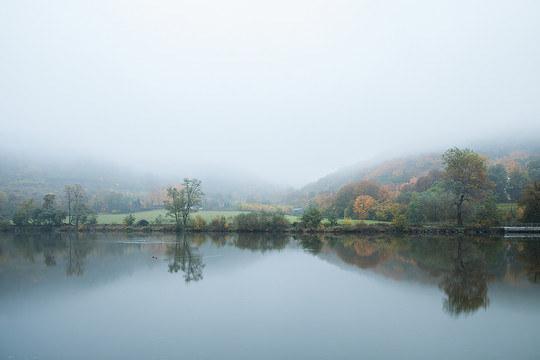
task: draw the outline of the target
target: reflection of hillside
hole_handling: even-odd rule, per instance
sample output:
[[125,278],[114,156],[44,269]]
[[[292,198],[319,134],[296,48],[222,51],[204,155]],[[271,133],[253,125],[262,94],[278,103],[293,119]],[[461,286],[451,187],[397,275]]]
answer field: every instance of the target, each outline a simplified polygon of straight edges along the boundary
[[417,238],[409,238],[407,246],[402,246],[400,253],[402,257],[415,263],[418,268],[428,273],[431,277],[436,278],[447,274],[453,270],[455,266],[455,261],[458,256],[463,256],[465,261],[470,262],[479,260],[483,263],[490,275],[490,279],[503,279],[505,272],[510,266],[512,262],[512,258],[506,257],[503,253],[504,247],[500,241],[488,241],[487,243],[485,238],[477,238],[467,237],[460,239],[444,237],[440,238],[419,237]]
[[[160,261],[167,257],[171,260],[172,269],[185,267],[189,280],[202,279],[203,255],[211,255],[208,265],[209,271],[215,266],[241,267],[232,258],[257,259],[247,252],[237,250],[244,249],[260,253],[286,248],[290,241],[289,235],[253,234],[186,234],[187,246],[184,239],[177,243],[175,235],[81,234],[0,234],[0,285],[6,296],[12,290],[28,289],[49,284],[68,275],[80,275],[70,277],[71,281],[81,285],[106,281],[133,271],[139,266],[160,265]],[[540,281],[540,243],[529,241],[520,242],[486,238],[429,237],[423,236],[397,238],[385,235],[367,237],[354,235],[341,236],[320,235],[314,236],[294,235],[294,243],[309,253],[341,266],[351,265],[362,271],[368,269],[388,278],[440,286],[446,301],[444,307],[449,314],[467,314],[489,305],[489,284],[496,281],[523,287]],[[213,257],[224,252],[229,255],[217,258]]]
[[501,239],[491,240],[485,237],[476,238],[472,237],[426,237],[422,236],[396,239],[385,237],[344,237],[339,240],[333,240],[330,247],[325,247],[325,252],[332,251],[344,262],[362,269],[370,269],[386,277],[398,280],[415,280],[423,283],[438,284],[446,296],[443,303],[444,310],[453,316],[473,313],[479,309],[489,307],[488,283],[495,281],[506,282],[512,284],[522,284],[525,277],[534,284],[540,280],[540,243],[506,243]]
[[408,238],[398,239],[383,236],[375,237],[362,237],[354,236],[332,241],[331,249],[325,250],[335,252],[342,261],[348,264],[356,266],[361,269],[372,269],[386,277],[398,280],[414,280],[425,283],[435,283],[441,272],[417,262],[415,258],[411,256],[410,250],[412,245]]
[[388,260],[390,254],[386,251],[379,251],[374,245],[370,244],[368,239],[358,239],[356,240],[348,240],[336,243],[333,248],[335,252],[341,260],[348,264],[354,265],[362,269],[366,269],[373,268],[380,263]]
[[432,277],[436,278],[441,276],[443,272],[442,269],[435,268],[426,265],[421,262],[419,262],[416,264],[418,268],[426,272]]
[[427,272],[416,264],[409,261],[405,261],[401,258],[391,258],[387,263],[381,264],[376,268],[376,272],[386,277],[399,281],[411,281],[428,284],[437,284],[439,277],[433,275]]

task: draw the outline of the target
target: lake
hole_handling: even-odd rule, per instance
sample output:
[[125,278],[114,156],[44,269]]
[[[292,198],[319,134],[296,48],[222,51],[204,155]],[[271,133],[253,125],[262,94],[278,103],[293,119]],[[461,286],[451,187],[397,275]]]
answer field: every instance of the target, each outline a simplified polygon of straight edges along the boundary
[[519,238],[350,236],[228,235],[42,234],[0,234],[0,359],[398,359],[540,359],[540,240]]

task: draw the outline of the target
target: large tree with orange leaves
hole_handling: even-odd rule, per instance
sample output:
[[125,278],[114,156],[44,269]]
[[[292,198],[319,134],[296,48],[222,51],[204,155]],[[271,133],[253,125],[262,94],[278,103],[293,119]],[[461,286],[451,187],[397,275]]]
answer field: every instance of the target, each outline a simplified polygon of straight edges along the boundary
[[370,210],[374,207],[375,203],[375,201],[371,196],[367,195],[361,195],[356,198],[354,205],[354,210],[358,215],[359,219],[364,220],[362,219],[366,219],[368,215]]

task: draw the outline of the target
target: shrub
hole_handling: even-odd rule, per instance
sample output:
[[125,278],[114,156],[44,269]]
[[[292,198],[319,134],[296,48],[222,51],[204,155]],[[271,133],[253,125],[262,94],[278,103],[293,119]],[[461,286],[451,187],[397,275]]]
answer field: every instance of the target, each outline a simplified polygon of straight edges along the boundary
[[85,222],[85,224],[90,225],[96,225],[98,221],[97,220],[97,215],[94,213],[88,216]]
[[288,220],[286,218],[284,214],[277,212],[279,213],[273,213],[272,216],[272,229],[278,231],[284,231],[289,229],[290,228],[290,224]]
[[258,213],[251,212],[253,213],[241,214],[237,215],[234,220],[235,229],[239,231],[254,231],[261,230],[260,224],[259,217]]
[[207,224],[205,219],[204,218],[200,216],[196,216],[193,221],[192,226],[193,230],[198,231],[203,231],[206,227]]
[[145,227],[150,225],[150,224],[147,220],[143,219],[139,220],[136,224],[138,226]]
[[135,216],[132,214],[128,214],[123,220],[123,224],[127,226],[132,226],[135,222]]
[[395,217],[392,223],[393,223],[394,228],[398,231],[402,231],[406,230],[408,226],[407,217],[405,214],[403,214]]
[[501,224],[503,217],[503,213],[497,206],[495,197],[490,197],[482,204],[476,209],[474,221],[485,226],[497,226]]
[[222,232],[220,231],[225,231],[227,230],[229,226],[229,222],[227,220],[224,216],[218,215],[211,221],[210,225],[210,229],[213,231]]
[[6,220],[0,220],[0,231],[7,231],[11,229],[12,225],[10,220],[4,219]]
[[336,215],[334,214],[336,213],[332,213],[327,216],[328,224],[331,227],[337,226],[338,224],[338,220]]
[[315,207],[310,207],[308,210],[304,211],[304,212],[301,217],[301,221],[304,227],[309,228],[318,228],[323,218],[323,217],[319,209]]
[[354,228],[354,221],[349,218],[345,218],[343,222],[343,229],[346,231],[352,231]]
[[264,212],[259,213],[251,212],[253,213],[240,214],[235,217],[233,222],[234,226],[237,231],[248,231],[252,232],[257,231],[283,231],[289,228],[290,224],[282,213],[272,213],[272,214]]

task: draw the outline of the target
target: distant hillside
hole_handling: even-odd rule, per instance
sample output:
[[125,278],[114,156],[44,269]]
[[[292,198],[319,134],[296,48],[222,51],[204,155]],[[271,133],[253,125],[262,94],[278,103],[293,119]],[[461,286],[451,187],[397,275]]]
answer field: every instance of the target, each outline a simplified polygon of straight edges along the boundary
[[324,177],[313,183],[307,185],[301,189],[306,192],[313,192],[317,193],[327,191],[336,192],[344,185],[357,182],[361,180],[372,180],[380,185],[387,184],[400,184],[409,182],[410,178],[424,176],[429,170],[442,168],[442,163],[440,158],[441,154],[426,154],[408,158],[398,158],[386,161],[376,166],[367,167],[361,164],[345,168]]
[[178,176],[161,176],[135,171],[129,168],[107,162],[84,159],[76,161],[65,161],[58,159],[31,158],[26,156],[10,156],[0,153],[0,189],[7,194],[27,198],[31,197],[39,199],[44,195],[50,193],[62,195],[66,184],[81,184],[90,196],[102,191],[120,193],[128,197],[144,199],[149,192],[177,183],[181,183],[184,177],[197,178],[201,180],[205,195],[206,206],[218,208],[228,205],[232,206],[233,202],[243,202],[250,198],[253,202],[279,202],[284,192],[283,188],[267,183],[251,175],[225,168],[216,168],[200,169],[195,173],[187,173],[178,168]]
[[0,189],[9,194],[19,195],[25,198],[31,197],[38,198],[48,193],[62,194],[65,185],[78,183],[82,185],[88,193],[92,194],[101,191],[113,191],[125,194],[136,194],[144,192],[151,186],[159,181],[155,176],[148,174],[140,174],[126,168],[109,163],[86,160],[75,162],[67,162],[48,160],[35,160],[24,156],[10,157],[0,153]]
[[[345,168],[324,177],[313,183],[304,186],[301,190],[307,193],[336,192],[345,185],[357,182],[361,180],[371,180],[380,185],[392,184],[397,185],[410,182],[411,179],[423,176],[433,169],[442,169],[441,153],[430,153],[411,157],[397,158],[374,165],[369,166],[362,163]],[[526,170],[526,166],[529,161],[540,157],[540,146],[535,143],[523,145],[485,145],[473,150],[480,154],[488,156],[491,165],[503,164],[509,172],[515,168]]]

